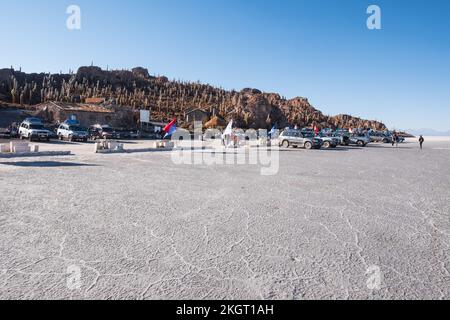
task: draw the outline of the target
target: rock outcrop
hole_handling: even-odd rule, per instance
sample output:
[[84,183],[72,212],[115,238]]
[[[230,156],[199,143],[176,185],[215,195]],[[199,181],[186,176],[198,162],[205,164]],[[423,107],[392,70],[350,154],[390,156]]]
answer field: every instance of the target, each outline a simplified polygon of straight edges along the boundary
[[196,82],[172,81],[163,76],[157,77],[151,76],[148,70],[140,67],[129,70],[117,70],[107,71],[95,66],[81,67],[76,73],[62,74],[28,74],[11,69],[0,69],[0,100],[9,103],[32,106],[46,101],[77,102],[84,102],[89,98],[103,98],[109,103],[113,102],[118,105],[130,106],[136,109],[143,108],[152,109],[152,119],[163,121],[167,121],[177,116],[183,126],[189,125],[183,123],[184,114],[188,109],[198,108],[206,111],[215,110],[211,117],[215,115],[226,121],[234,119],[237,125],[246,128],[269,128],[276,123],[280,128],[288,125],[351,128],[359,127],[380,130],[386,129],[385,124],[375,121],[362,119],[347,115],[327,116],[312,106],[306,98],[298,97],[291,99],[287,99],[275,93],[264,93],[257,89],[247,88],[241,91],[227,90]]

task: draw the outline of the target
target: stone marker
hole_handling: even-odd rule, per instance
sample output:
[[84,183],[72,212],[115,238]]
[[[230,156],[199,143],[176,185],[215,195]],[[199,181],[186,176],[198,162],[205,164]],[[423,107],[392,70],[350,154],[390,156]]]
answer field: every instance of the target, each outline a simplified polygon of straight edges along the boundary
[[30,146],[20,145],[14,145],[13,152],[14,153],[27,153],[31,152],[31,148]]
[[0,146],[0,153],[9,153],[11,152],[10,145],[8,144],[3,144],[1,145]]

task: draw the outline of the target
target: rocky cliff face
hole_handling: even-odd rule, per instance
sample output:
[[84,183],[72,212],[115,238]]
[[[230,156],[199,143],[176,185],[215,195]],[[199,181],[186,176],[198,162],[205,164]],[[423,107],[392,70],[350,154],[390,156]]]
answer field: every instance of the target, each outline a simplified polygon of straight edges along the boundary
[[226,120],[234,119],[238,125],[244,128],[268,128],[275,124],[281,127],[289,125],[329,127],[361,127],[379,130],[386,129],[385,125],[375,121],[365,120],[346,115],[341,115],[332,117],[326,116],[311,106],[307,99],[299,97],[292,99],[286,99],[275,93],[264,93],[256,89],[247,88],[241,91],[230,91],[204,84],[198,83],[178,81],[170,81],[165,77],[151,77],[148,70],[140,67],[129,70],[121,70],[105,71],[99,67],[80,67],[77,73],[65,74],[28,74],[10,69],[0,69],[0,101],[24,105],[34,105],[46,101],[83,102],[88,98],[102,97],[117,104],[131,106],[137,109],[142,108],[151,108],[153,119],[168,121],[176,115],[182,123],[185,111],[197,108],[207,111],[216,110],[216,114]]

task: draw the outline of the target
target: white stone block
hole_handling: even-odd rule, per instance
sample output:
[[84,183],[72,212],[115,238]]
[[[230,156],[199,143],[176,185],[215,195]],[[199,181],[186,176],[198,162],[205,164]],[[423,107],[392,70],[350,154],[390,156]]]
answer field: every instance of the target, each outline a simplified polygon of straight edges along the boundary
[[116,150],[119,145],[119,143],[115,142],[109,142],[108,145],[108,149],[112,150]]
[[31,152],[31,147],[22,145],[16,145],[15,147],[14,145],[13,152],[16,153],[27,153]]
[[28,147],[29,143],[28,142],[16,141],[11,141],[10,144],[10,150],[13,151],[16,146],[21,147]]

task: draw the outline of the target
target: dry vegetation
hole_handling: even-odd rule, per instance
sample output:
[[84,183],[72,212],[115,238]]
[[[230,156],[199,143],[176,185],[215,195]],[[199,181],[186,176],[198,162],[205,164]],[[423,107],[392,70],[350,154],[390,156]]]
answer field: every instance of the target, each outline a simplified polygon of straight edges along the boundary
[[241,91],[227,90],[196,82],[170,81],[165,77],[156,77],[150,76],[148,70],[141,68],[136,68],[132,70],[122,70],[106,71],[96,67],[81,67],[77,73],[61,74],[28,74],[10,69],[0,69],[0,101],[25,106],[33,105],[47,101],[83,102],[88,98],[102,97],[119,105],[131,106],[137,109],[141,108],[152,109],[152,119],[167,121],[177,115],[182,123],[184,112],[198,108],[210,113],[214,108],[217,114],[225,120],[234,119],[239,126],[250,128],[265,128],[277,124],[281,127],[289,124],[302,126],[337,127],[362,127],[380,130],[385,129],[384,124],[376,121],[365,120],[346,115],[332,116],[326,116],[309,104],[308,99],[299,97],[290,100],[273,93],[264,93],[254,89],[245,89]]

